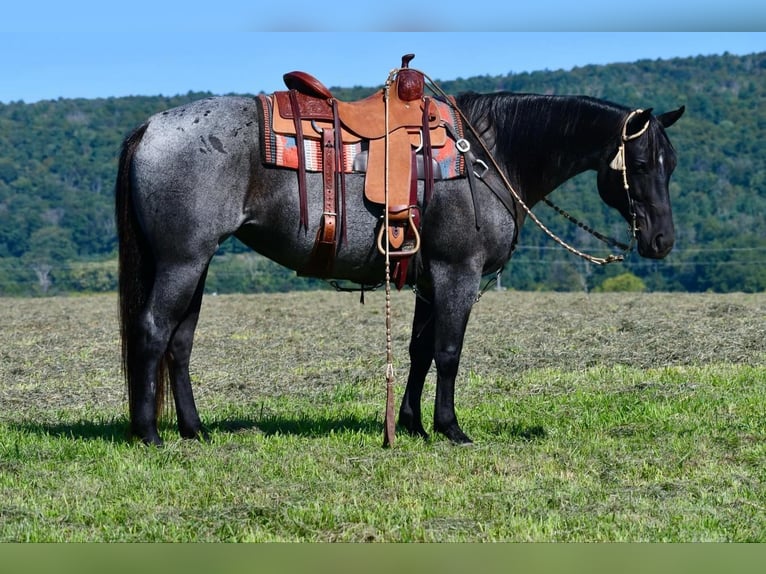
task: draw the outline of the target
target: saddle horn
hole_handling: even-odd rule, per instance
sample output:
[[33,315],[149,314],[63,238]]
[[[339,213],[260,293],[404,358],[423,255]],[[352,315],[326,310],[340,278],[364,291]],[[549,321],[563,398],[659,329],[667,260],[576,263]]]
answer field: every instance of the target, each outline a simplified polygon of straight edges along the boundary
[[416,70],[409,68],[409,62],[416,56],[413,54],[407,54],[402,57],[402,65],[397,77],[397,95],[400,100],[407,102],[422,99],[424,92],[424,81],[423,74]]

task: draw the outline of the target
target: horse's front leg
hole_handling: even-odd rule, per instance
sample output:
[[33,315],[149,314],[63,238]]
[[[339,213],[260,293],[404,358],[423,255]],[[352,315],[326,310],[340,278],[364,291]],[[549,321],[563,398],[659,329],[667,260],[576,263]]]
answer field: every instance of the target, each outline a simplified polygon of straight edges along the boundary
[[442,274],[441,281],[436,273],[434,279],[434,358],[436,366],[437,376],[434,418],[434,431],[442,434],[455,444],[471,444],[472,440],[460,428],[455,410],[454,402],[455,382],[459,366],[465,332],[472,307],[475,301],[480,281],[480,274],[467,271],[459,274],[448,273]]
[[433,308],[430,299],[430,293],[423,297],[419,297],[416,301],[409,352],[411,364],[406,388],[399,412],[398,422],[409,434],[427,439],[428,435],[422,424],[421,405],[421,400],[425,379],[433,361],[434,347],[434,333]]

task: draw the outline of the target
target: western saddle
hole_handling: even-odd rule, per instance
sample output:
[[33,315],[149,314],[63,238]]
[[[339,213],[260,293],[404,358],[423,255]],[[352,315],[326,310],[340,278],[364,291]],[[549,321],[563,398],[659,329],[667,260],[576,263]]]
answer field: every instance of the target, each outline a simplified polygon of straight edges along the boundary
[[[301,227],[308,229],[306,190],[306,141],[319,142],[324,193],[324,208],[310,263],[299,274],[328,278],[332,276],[335,253],[345,237],[345,172],[365,172],[364,193],[369,202],[387,207],[387,228],[382,222],[378,235],[378,249],[385,254],[385,232],[388,237],[388,253],[396,263],[392,278],[399,289],[405,284],[408,258],[418,252],[420,215],[417,198],[418,178],[424,181],[424,204],[430,199],[434,179],[440,177],[439,164],[433,159],[432,150],[446,144],[447,132],[435,101],[424,95],[424,75],[408,66],[414,54],[403,56],[401,68],[393,71],[386,86],[365,99],[348,102],[339,100],[316,78],[306,72],[294,71],[283,75],[288,91],[275,92],[270,99],[272,128],[275,133],[295,138],[297,150]],[[353,158],[353,169],[347,170],[346,148],[350,144],[358,144],[361,152]]]

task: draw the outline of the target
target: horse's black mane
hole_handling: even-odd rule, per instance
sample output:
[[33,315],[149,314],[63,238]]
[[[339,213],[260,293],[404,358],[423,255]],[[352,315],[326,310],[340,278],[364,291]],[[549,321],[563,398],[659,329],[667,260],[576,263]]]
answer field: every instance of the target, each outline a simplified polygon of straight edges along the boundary
[[[616,149],[619,144],[622,123],[632,109],[606,100],[583,95],[547,95],[504,91],[485,94],[470,92],[458,95],[455,102],[489,147],[494,147],[500,156],[518,158],[519,154],[529,157],[545,154],[578,155],[607,147]],[[653,122],[649,131],[650,145],[663,141],[670,145],[658,122]],[[569,136],[578,133],[575,148],[567,149],[565,142]]]
[[552,137],[564,137],[584,122],[588,124],[593,134],[602,141],[603,135],[610,134],[616,137],[615,126],[630,110],[623,106],[588,96],[567,96],[504,92],[497,92],[488,94],[466,93],[457,97],[457,104],[478,130],[485,131],[492,128],[499,138],[496,144],[502,149],[511,143],[503,140],[530,133],[540,134],[540,126],[544,126],[543,135],[548,134]]
[[[481,93],[469,92],[459,95],[456,99],[459,106],[466,114],[478,117],[483,116],[491,116],[501,121],[506,116],[512,116],[518,111],[545,113],[554,116],[578,117],[585,114],[602,116],[609,111],[621,115],[630,109],[628,107],[608,101],[584,95],[547,95],[541,94],[500,91],[492,93]],[[532,124],[539,124],[539,117],[528,116]]]

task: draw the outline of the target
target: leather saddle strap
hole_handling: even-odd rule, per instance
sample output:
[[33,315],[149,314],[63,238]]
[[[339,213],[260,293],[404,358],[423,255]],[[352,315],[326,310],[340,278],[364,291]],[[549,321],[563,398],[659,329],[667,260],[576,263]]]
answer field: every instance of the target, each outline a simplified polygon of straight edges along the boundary
[[346,240],[346,196],[345,163],[345,150],[342,138],[342,131],[338,108],[337,104],[337,100],[333,98],[332,103],[335,134],[335,172],[339,181],[340,197],[336,199],[336,213],[338,210],[338,204],[340,201],[340,207],[341,221],[340,228],[341,244]]
[[324,195],[323,212],[308,270],[306,274],[322,277],[329,277],[332,272],[337,242],[337,223],[335,177],[335,129],[327,128],[322,130],[323,178]]
[[336,224],[337,220],[335,184],[335,138],[334,129],[328,128],[322,130],[321,148],[323,168],[323,185],[324,189],[323,210],[312,252],[306,266],[299,271],[299,275],[314,277],[326,278],[331,277],[333,269],[337,242]]
[[296,142],[298,158],[298,185],[300,218],[300,226],[308,231],[308,213],[307,202],[306,179],[304,140],[300,110],[298,102],[298,92],[293,89],[289,91],[291,106],[294,112],[294,122],[296,134]]
[[[419,230],[421,223],[420,209],[417,206],[417,187],[418,183],[417,172],[417,157],[414,148],[412,151],[412,165],[410,190],[409,207],[416,209],[413,215],[412,222]],[[392,276],[397,289],[401,290],[406,282],[409,263],[411,256],[397,258]],[[415,235],[408,224],[406,227],[406,238],[411,239]],[[397,255],[393,252],[392,256]]]
[[336,244],[337,216],[336,177],[335,129],[330,128],[322,130],[323,168],[324,204],[322,220],[322,224],[320,230],[321,235],[320,240],[325,243]]
[[[474,165],[478,160],[470,149],[464,152],[466,166],[465,168],[468,178],[474,209],[476,230],[480,230],[480,206],[476,194],[478,184],[477,179],[483,182],[497,197],[510,213],[514,214],[514,219],[516,213],[515,204],[509,192],[504,194],[497,191],[494,186],[489,185],[484,178],[477,177],[474,171]],[[451,124],[445,123],[446,128],[455,142],[458,142],[462,137]]]
[[[432,149],[430,135],[430,119],[429,115],[430,103],[430,98],[425,97],[424,102],[422,126],[422,149],[424,172],[424,197],[423,210],[432,197],[434,178],[433,179]],[[394,281],[397,289],[401,290],[406,281],[410,257],[405,257],[397,260],[393,274]],[[410,207],[417,205],[417,159],[414,149],[412,155],[412,171],[409,203]],[[420,213],[416,206],[416,212],[413,218],[413,224],[420,228]],[[407,225],[407,236],[411,237],[413,233]]]
[[424,176],[424,210],[432,195],[434,181],[432,159],[432,150],[430,134],[430,122],[429,113],[431,101],[429,97],[424,98],[422,134]]

